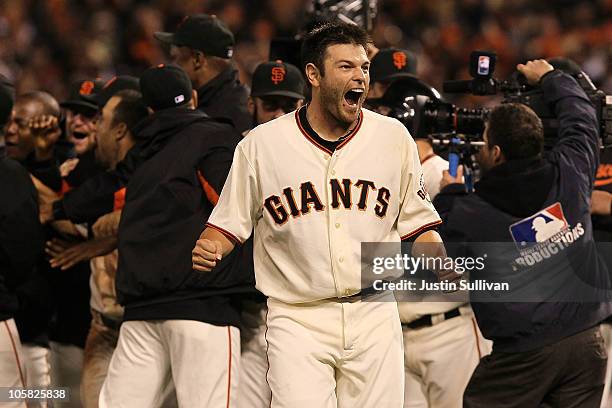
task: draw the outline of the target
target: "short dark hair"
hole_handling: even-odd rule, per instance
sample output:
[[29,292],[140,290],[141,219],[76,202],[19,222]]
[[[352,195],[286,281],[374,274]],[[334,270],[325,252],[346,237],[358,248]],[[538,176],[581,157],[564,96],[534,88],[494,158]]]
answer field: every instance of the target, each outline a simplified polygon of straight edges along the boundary
[[542,153],[544,141],[543,126],[540,119],[533,110],[525,105],[517,103],[506,103],[494,108],[490,113],[487,121],[488,125],[487,129],[488,145],[490,147],[498,145],[506,160],[524,159],[534,157]]
[[60,107],[56,99],[50,94],[46,92],[42,91],[29,91],[18,96],[17,102],[33,102],[38,104],[41,108],[41,115],[49,115],[59,117],[60,113]]
[[312,63],[318,68],[322,75],[324,75],[324,68],[323,63],[328,46],[339,44],[351,44],[363,46],[366,51],[370,42],[367,32],[356,25],[337,21],[322,24],[310,31],[304,38],[302,43],[301,52],[302,68],[305,68],[307,64]]
[[[149,116],[149,111],[147,107],[143,102],[141,93],[135,90],[129,89],[125,89],[116,93],[113,97],[118,97],[121,99],[115,107],[113,113],[113,117],[111,123],[113,127],[120,123],[125,123],[128,129],[131,132],[135,125],[148,116]],[[132,136],[136,137],[133,133]]]

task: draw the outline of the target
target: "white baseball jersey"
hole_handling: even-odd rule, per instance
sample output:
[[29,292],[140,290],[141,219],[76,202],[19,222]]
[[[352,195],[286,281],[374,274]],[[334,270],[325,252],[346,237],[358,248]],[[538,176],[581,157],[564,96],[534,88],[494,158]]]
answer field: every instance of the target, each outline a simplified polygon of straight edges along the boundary
[[440,190],[440,184],[442,177],[442,172],[449,169],[449,162],[437,155],[433,154],[433,155],[425,159],[421,164],[426,187],[431,199],[433,200]]
[[209,219],[208,226],[239,242],[246,240],[254,229],[254,259],[257,288],[267,296],[288,303],[299,303],[352,295],[361,291],[361,242],[396,242],[416,235],[442,222],[425,191],[416,144],[400,121],[363,109],[356,127],[333,152],[318,143],[316,137],[305,130],[297,111],[260,125],[238,144],[234,155],[232,167],[217,204]]

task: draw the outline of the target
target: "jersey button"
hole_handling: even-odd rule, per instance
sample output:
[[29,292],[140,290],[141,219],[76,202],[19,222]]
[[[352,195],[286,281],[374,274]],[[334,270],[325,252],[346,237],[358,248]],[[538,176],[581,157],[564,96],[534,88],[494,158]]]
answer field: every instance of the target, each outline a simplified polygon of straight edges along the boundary
[[332,170],[331,173],[333,175],[337,174],[336,173],[335,170]]
[[338,228],[340,228],[340,223],[335,223],[335,227]]
[[341,256],[339,259],[339,262],[342,263],[344,261],[344,257]]

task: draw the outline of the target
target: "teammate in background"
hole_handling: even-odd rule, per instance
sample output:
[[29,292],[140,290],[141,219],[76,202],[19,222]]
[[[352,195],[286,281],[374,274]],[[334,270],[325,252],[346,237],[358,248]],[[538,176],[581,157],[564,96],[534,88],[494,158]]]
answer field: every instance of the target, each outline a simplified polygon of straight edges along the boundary
[[[57,166],[53,171],[45,171],[48,167],[44,162],[52,162],[57,165],[68,158],[68,153],[55,148],[54,143],[60,136],[61,131],[57,125],[59,118],[60,108],[56,100],[48,93],[34,91],[17,96],[5,129],[6,155],[20,162],[34,178],[35,186],[44,187],[55,197],[55,192],[49,187],[54,186],[53,190],[61,189],[61,177]],[[30,276],[29,280],[18,288],[20,303],[15,319],[21,339],[25,369],[26,387],[49,387],[51,383],[49,328],[51,316],[55,309],[55,300],[51,286],[54,277],[48,262],[41,257],[36,269]],[[46,117],[50,125],[49,129],[34,128],[34,123],[42,123],[38,119]],[[46,239],[51,232],[45,231]],[[40,190],[38,195],[39,201],[42,195]],[[36,144],[37,138],[43,139]],[[47,406],[42,401],[41,406]],[[72,322],[73,328],[76,322]]]
[[[406,49],[388,48],[379,50],[372,59],[371,66],[371,86],[366,103],[376,106],[375,111],[388,116],[392,109],[401,106],[406,96],[422,95],[432,98],[440,98],[440,93],[417,78],[417,60],[416,55]],[[448,162],[434,152],[431,141],[426,138],[415,138],[426,186],[432,201],[439,191],[442,172],[448,169]]]
[[5,142],[4,137],[5,129],[5,125],[10,117],[14,102],[15,94],[14,86],[7,78],[0,74],[0,147],[0,156],[5,156]]
[[238,81],[238,72],[232,65],[233,48],[235,43],[234,36],[227,26],[215,16],[210,16],[203,13],[191,16],[187,16],[177,28],[176,33],[158,32],[154,34],[155,38],[165,44],[169,45],[172,62],[181,67],[189,75],[193,88],[197,90],[198,98],[197,108],[213,118],[222,118],[230,120],[238,131],[242,133],[252,127],[251,118],[247,109],[248,89]]
[[[115,276],[117,265],[117,251],[115,250],[109,254],[91,259],[92,273],[90,281],[92,316],[92,321],[85,348],[81,395],[84,408],[97,408],[100,391],[107,374],[109,364],[119,336],[119,329],[123,314],[123,310],[117,302],[115,288]],[[96,158],[100,164],[109,169],[115,169],[118,163],[124,159],[127,153],[137,141],[131,132],[134,126],[149,115],[139,92],[132,90],[124,90],[111,97],[104,107],[96,124],[95,139],[97,144],[96,151]],[[96,239],[111,238],[116,242],[121,209],[100,218],[92,227]]]
[[[534,245],[537,240],[533,229],[533,220],[541,216],[563,220],[569,231],[579,229],[578,236],[562,253],[551,255],[548,265],[554,265],[552,277],[568,290],[568,295],[590,296],[577,291],[576,285],[561,275],[567,269],[578,278],[584,274],[597,284],[608,279],[600,274],[606,270],[594,250],[589,217],[589,198],[597,168],[599,143],[596,113],[586,94],[574,79],[553,67],[543,59],[516,66],[531,85],[539,85],[546,102],[552,107],[559,122],[559,136],[552,150],[543,155],[544,140],[542,122],[530,108],[521,104],[503,104],[493,109],[485,126],[484,145],[478,156],[478,162],[483,173],[472,194],[453,194],[452,190],[462,189],[460,184],[449,185],[440,192],[434,203],[446,221],[440,229],[442,236],[467,244],[471,242],[513,242],[518,246],[526,242]],[[500,406],[522,408],[548,406],[591,408],[599,407],[604,386],[607,355],[598,324],[612,314],[612,306],[609,302],[585,301],[552,301],[544,294],[540,294],[541,301],[528,303],[510,302],[472,302],[475,315],[485,337],[493,341],[493,352],[479,363],[465,391],[463,400],[465,408]],[[498,263],[496,272],[521,277],[540,275],[544,268],[511,268]],[[446,175],[447,181],[461,182]]]
[[[242,303],[241,328],[241,360],[240,377],[237,403],[239,408],[266,408],[270,407],[271,391],[266,379],[268,367],[265,336],[265,320],[267,312],[266,298],[258,291],[254,296],[244,299]],[[305,81],[300,71],[295,66],[277,61],[260,64],[254,72],[248,106],[249,110],[253,116],[253,122],[257,126],[295,110],[301,106],[304,98]],[[251,236],[244,244],[244,256],[250,257],[243,263],[243,267],[253,269],[253,240]]]
[[[44,239],[38,217],[38,208],[35,189],[26,170],[21,167],[17,162],[6,157],[4,152],[0,152],[0,232],[0,387],[27,387],[26,376],[26,363],[14,318],[21,306],[18,288],[30,280],[43,252]],[[0,129],[3,128],[11,113],[13,98],[12,86],[2,78],[0,89]],[[19,402],[12,403],[5,402],[1,406],[12,407],[23,407],[25,403]]]
[[98,108],[96,104],[85,98],[100,91],[104,83],[100,80],[82,80],[72,84],[69,98],[59,104],[65,109],[65,140],[73,145],[75,155],[60,165],[60,172],[64,180],[63,191],[79,186],[86,180],[97,175],[104,170],[96,163],[94,152],[95,142],[93,133],[95,125],[94,119],[98,112]]
[[[125,186],[135,170],[143,161],[139,155],[137,145],[128,152],[122,161],[118,163],[114,169],[97,175],[91,178],[76,188],[65,193],[61,199],[54,198],[41,204],[41,218],[45,220],[69,220],[74,223],[86,223],[93,224],[100,217],[113,211],[125,201]],[[126,75],[111,78],[105,83],[101,90],[93,94],[82,97],[96,104],[100,112],[110,99],[120,91],[133,90],[140,92],[139,82],[138,78]]]
[[[441,242],[434,228],[441,222],[430,201],[419,196],[421,172],[416,145],[402,124],[362,108],[369,85],[368,37],[358,26],[338,22],[323,25],[306,34],[302,46],[302,60],[308,82],[312,89],[312,101],[292,115],[286,115],[257,127],[237,146],[231,171],[218,203],[193,251],[193,263],[196,270],[219,275],[218,266],[236,245],[248,239],[254,228],[254,254],[257,288],[268,297],[267,332],[269,369],[267,378],[272,392],[271,407],[401,407],[403,403],[404,373],[401,327],[393,293],[385,293],[366,300],[367,293],[362,293],[360,251],[362,242],[396,242],[416,236],[416,242]],[[380,134],[386,135],[389,142],[381,143]]]
[[137,138],[147,139],[138,153],[146,160],[131,177],[118,231],[118,247],[119,257],[116,278],[117,298],[125,309],[119,337],[100,396],[100,407],[148,408],[162,406],[167,388],[175,388],[179,406],[234,406],[237,393],[237,381],[240,362],[239,311],[234,299],[243,293],[242,278],[233,273],[231,257],[227,259],[228,272],[205,276],[193,271],[190,256],[193,245],[206,222],[228,173],[233,152],[241,136],[230,125],[213,120],[195,108],[197,97],[185,72],[178,67],[163,65],[146,70],[139,79],[144,102],[154,113],[138,124],[133,131]]
[[[461,408],[463,392],[480,358],[490,352],[490,342],[483,338],[476,324],[470,304],[459,302],[399,302],[398,306],[404,336],[405,385],[404,408]],[[392,117],[403,116],[405,112],[404,101],[406,97],[421,95],[436,98],[436,91],[421,81],[416,76],[417,57],[405,49],[381,49],[373,58],[370,70],[372,85],[367,102],[375,106],[376,110]],[[438,193],[444,170],[448,172],[448,162],[434,153],[430,140],[418,138],[416,142],[426,187],[432,201]],[[411,123],[404,123],[409,128]]]
[[[0,387],[28,387],[26,380],[26,363],[14,317],[20,307],[17,287],[27,283],[36,267],[37,262],[43,252],[43,234],[38,218],[38,208],[35,189],[27,171],[19,163],[4,156],[0,156],[0,221]],[[24,402],[11,402],[4,400],[2,407],[25,407]]]
[[290,64],[278,61],[263,63],[257,66],[253,75],[251,93],[248,102],[248,109],[252,116],[254,125],[256,126],[277,118],[285,114],[293,111],[302,106],[303,101],[305,97],[304,92],[305,83],[302,75],[298,68]]

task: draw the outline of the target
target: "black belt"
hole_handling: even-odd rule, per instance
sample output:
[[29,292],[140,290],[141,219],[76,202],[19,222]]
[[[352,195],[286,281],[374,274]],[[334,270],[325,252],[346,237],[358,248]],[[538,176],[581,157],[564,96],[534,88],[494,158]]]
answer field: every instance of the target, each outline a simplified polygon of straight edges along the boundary
[[[402,323],[402,327],[413,329],[417,329],[425,327],[430,327],[434,325],[433,318],[436,315],[425,315],[411,322],[407,323]],[[451,310],[444,313],[444,319],[443,321],[451,319],[455,317],[461,316],[460,309],[456,308]]]
[[379,294],[385,293],[385,291],[376,290],[372,287],[362,288],[358,293],[348,296],[344,297],[340,297],[336,299],[338,302],[345,303],[351,303],[365,300],[367,298]]

